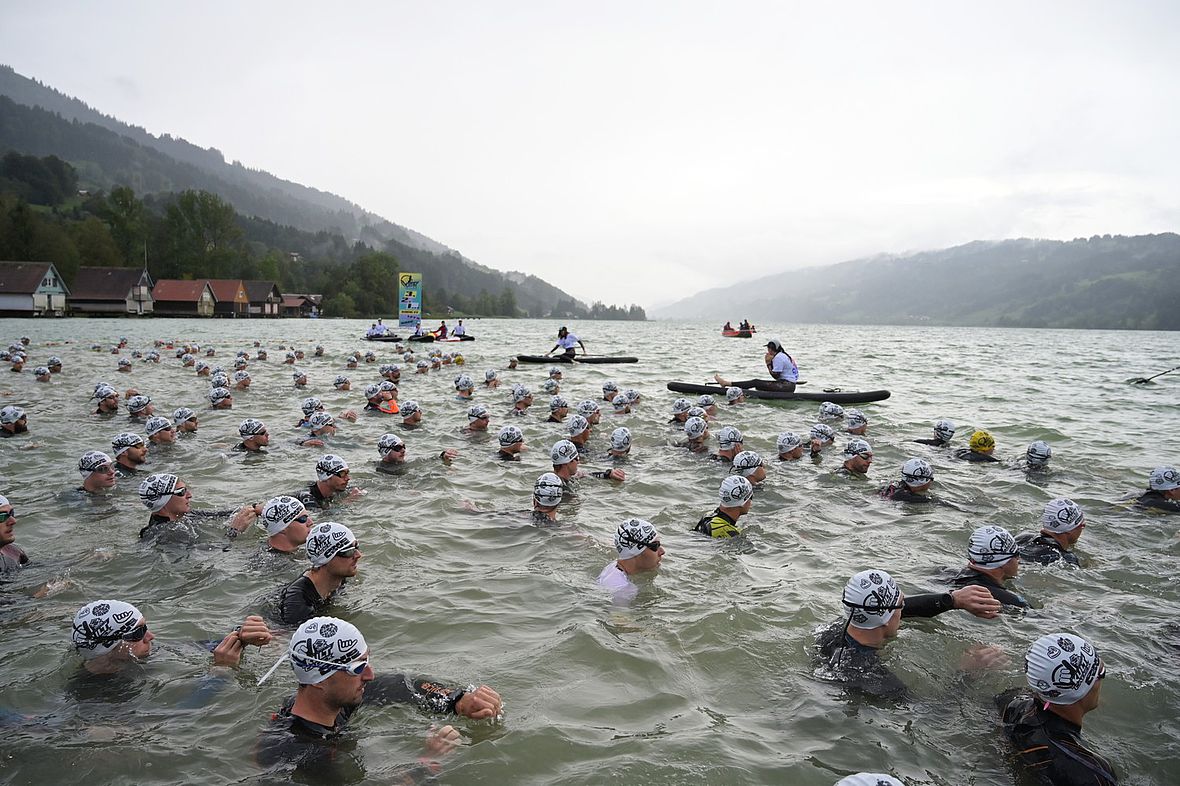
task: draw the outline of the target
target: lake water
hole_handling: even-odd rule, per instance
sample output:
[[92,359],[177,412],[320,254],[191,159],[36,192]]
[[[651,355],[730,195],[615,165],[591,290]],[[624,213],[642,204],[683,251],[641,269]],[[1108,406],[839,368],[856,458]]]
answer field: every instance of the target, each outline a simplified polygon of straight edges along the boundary
[[[1003,784],[1015,781],[990,696],[1022,682],[1022,652],[1040,634],[1065,629],[1092,639],[1108,664],[1100,709],[1086,717],[1086,735],[1130,784],[1180,783],[1180,564],[1179,517],[1147,514],[1121,503],[1157,464],[1180,463],[1180,372],[1139,387],[1126,380],[1164,370],[1180,358],[1180,333],[767,325],[758,336],[780,335],[813,389],[890,389],[889,400],[864,406],[876,455],[868,483],[834,477],[836,450],[820,462],[771,463],[769,476],[744,524],[748,539],[714,543],[689,531],[714,506],[723,468],[673,447],[666,381],[704,382],[715,370],[741,379],[760,375],[762,341],[720,338],[717,325],[682,323],[572,323],[592,353],[638,355],[639,365],[567,367],[562,396],[599,399],[605,379],[642,391],[645,400],[630,416],[605,413],[591,444],[600,458],[610,428],[626,424],[635,436],[625,484],[583,480],[558,529],[534,529],[524,512],[560,427],[545,422],[544,396],[521,424],[531,449],[517,465],[492,460],[494,437],[464,437],[465,406],[452,397],[452,369],[404,379],[400,395],[424,404],[426,425],[405,435],[412,464],[401,478],[374,473],[378,435],[402,427],[369,416],[342,426],[329,448],[347,459],[364,498],[327,515],[356,531],[365,553],[358,578],[332,610],[365,632],[377,672],[410,671],[462,684],[486,681],[506,699],[502,723],[458,721],[467,743],[446,760],[443,783],[774,783],[824,786],[858,770],[889,771],[910,784]],[[85,501],[77,492],[76,458],[128,427],[125,414],[101,421],[87,399],[99,379],[148,392],[163,415],[184,404],[200,412],[201,431],[149,456],[150,470],[177,472],[194,491],[194,507],[223,508],[288,492],[313,479],[318,450],[294,446],[301,397],[318,394],[331,412],[360,405],[377,366],[344,372],[346,352],[374,348],[382,362],[395,362],[392,347],[358,341],[367,321],[0,320],[3,344],[25,333],[34,339],[26,374],[0,373],[0,404],[17,402],[29,412],[30,435],[0,442],[0,489],[20,510],[17,539],[35,562],[2,588],[0,623],[4,739],[0,781],[13,784],[250,783],[265,779],[251,757],[258,730],[295,686],[287,666],[260,688],[255,681],[283,651],[285,635],[223,679],[193,641],[219,638],[306,565],[301,556],[273,571],[247,564],[263,534],[252,530],[226,551],[163,552],[136,539],[148,516],[129,482],[108,497]],[[1045,501],[1070,496],[1087,511],[1082,570],[1025,565],[1015,584],[1036,608],[987,622],[956,612],[906,623],[883,657],[913,690],[907,702],[869,701],[823,679],[810,649],[815,628],[841,618],[840,594],[847,577],[869,566],[889,570],[908,593],[941,590],[943,571],[965,564],[966,540],[974,526],[998,523],[1014,533],[1034,530]],[[158,644],[151,658],[109,690],[94,691],[77,677],[79,659],[68,646],[71,617],[84,602],[105,596],[133,602],[149,617]],[[109,346],[122,334],[143,350],[156,338],[188,339],[216,347],[221,365],[259,339],[271,360],[251,364],[254,386],[228,412],[209,412],[205,384],[172,357],[116,375],[114,355],[89,351],[92,341]],[[349,726],[360,781],[381,783],[418,754],[431,719],[411,707],[364,707]],[[618,607],[594,585],[620,519],[644,516],[657,526],[668,555],[629,607]],[[482,320],[469,324],[478,341],[459,345],[475,378],[519,352],[542,353],[554,345],[554,322]],[[802,402],[726,407],[719,421],[742,429],[748,447],[772,458],[778,431],[807,432],[819,405]],[[936,468],[936,493],[955,506],[908,509],[874,496],[910,455],[928,458]],[[957,463],[937,449],[913,444],[939,417],[956,421],[960,446],[975,427],[991,430],[1004,464]],[[1005,646],[1014,662],[965,688],[955,672],[963,649],[978,642]],[[249,415],[266,421],[273,437],[270,456],[232,454],[238,422]],[[1035,438],[1053,445],[1052,472],[1030,482],[1014,461]],[[308,391],[295,392],[279,343],[307,349]],[[52,354],[62,356],[66,370],[46,385],[27,372]],[[501,377],[540,389],[546,367],[524,366]],[[506,388],[476,397],[493,408],[493,435],[508,408]],[[66,585],[44,600],[29,595],[51,578]],[[351,394],[332,390],[336,373],[352,376]],[[461,452],[450,467],[433,458],[446,446]]]

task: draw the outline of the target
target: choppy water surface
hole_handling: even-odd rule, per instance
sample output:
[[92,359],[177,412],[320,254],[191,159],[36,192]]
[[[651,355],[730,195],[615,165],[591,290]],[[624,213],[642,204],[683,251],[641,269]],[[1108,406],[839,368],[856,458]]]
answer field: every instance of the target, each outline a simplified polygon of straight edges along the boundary
[[[329,515],[354,529],[365,553],[359,577],[333,611],[366,633],[378,672],[400,670],[495,686],[506,698],[502,724],[458,721],[468,743],[449,758],[441,780],[448,783],[602,783],[621,774],[634,783],[830,783],[858,769],[890,771],[910,784],[1000,784],[1014,781],[990,696],[1023,680],[1018,669],[1026,644],[1045,631],[1067,629],[1093,639],[1108,664],[1101,708],[1087,717],[1086,737],[1115,763],[1127,784],[1180,782],[1178,517],[1152,516],[1120,504],[1157,464],[1180,462],[1179,373],[1139,387],[1125,381],[1176,365],[1180,336],[1166,333],[773,326],[800,364],[809,387],[889,388],[893,398],[865,406],[876,456],[869,483],[832,478],[837,458],[773,465],[745,526],[749,542],[711,542],[688,531],[713,506],[723,468],[672,448],[667,380],[702,382],[715,371],[750,378],[761,370],[761,342],[720,338],[716,326],[681,323],[587,323],[571,325],[594,353],[638,354],[640,365],[568,367],[562,393],[570,402],[599,397],[604,379],[641,390],[646,399],[630,416],[605,415],[592,441],[601,457],[610,427],[628,425],[636,437],[624,484],[585,480],[557,530],[533,529],[523,513],[559,428],[544,422],[543,396],[522,425],[532,449],[518,465],[492,461],[493,439],[463,437],[465,406],[452,398],[453,369],[405,379],[401,396],[424,403],[427,423],[406,435],[413,464],[402,478],[375,474],[376,437],[401,427],[369,416],[342,427],[329,449],[346,457],[366,497]],[[259,689],[255,680],[281,653],[284,639],[250,656],[237,674],[192,698],[213,668],[194,640],[218,638],[306,565],[301,557],[274,573],[246,565],[262,535],[253,531],[226,550],[163,553],[136,540],[147,515],[129,482],[101,500],[81,499],[74,462],[86,449],[105,449],[127,419],[99,420],[87,399],[99,378],[149,393],[161,414],[185,404],[201,412],[201,431],[149,457],[151,470],[179,473],[193,491],[195,508],[266,499],[310,481],[319,451],[293,446],[302,395],[320,395],[331,412],[360,405],[377,365],[343,372],[347,351],[373,348],[383,362],[394,362],[392,347],[356,340],[368,323],[340,321],[3,320],[3,344],[25,333],[34,339],[29,368],[58,353],[66,370],[47,385],[0,370],[0,403],[17,402],[29,411],[30,436],[0,443],[0,489],[19,509],[18,540],[36,563],[1,589],[2,710],[9,713],[0,776],[7,783],[228,783],[258,778],[251,752],[257,731],[295,685],[287,668]],[[884,657],[914,690],[904,704],[865,701],[822,679],[808,649],[816,626],[841,618],[840,591],[848,575],[870,566],[889,570],[908,593],[938,589],[941,571],[964,564],[967,535],[984,522],[1028,532],[1051,497],[1072,496],[1087,511],[1083,570],[1025,566],[1016,584],[1037,608],[990,623],[955,612],[906,624]],[[75,680],[79,661],[68,648],[69,621],[80,604],[102,596],[132,601],[149,617],[159,646],[135,676],[95,695]],[[205,384],[165,352],[161,363],[116,375],[114,355],[90,352],[92,340],[110,346],[122,334],[144,350],[154,338],[188,339],[216,347],[222,365],[260,338],[271,360],[250,365],[255,385],[227,412],[208,411]],[[615,607],[594,585],[618,521],[633,514],[655,522],[668,554],[630,608]],[[385,782],[398,765],[416,758],[430,718],[406,707],[367,707],[350,726],[367,782]],[[1053,472],[1031,483],[1017,467],[958,464],[936,449],[910,444],[942,416],[959,423],[958,443],[977,426],[993,432],[1001,456],[1014,460],[1034,438],[1054,448]],[[488,320],[470,325],[479,340],[460,345],[476,378],[517,352],[541,353],[553,346],[554,322]],[[816,420],[816,403],[752,404],[723,411],[721,421],[743,429],[747,447],[772,457],[778,431],[804,432]],[[913,454],[935,464],[938,494],[956,506],[911,511],[872,495]],[[1013,664],[965,689],[954,673],[965,646],[998,643],[1013,655]],[[238,422],[249,415],[268,422],[273,446],[265,458],[231,453]],[[307,394],[294,391],[279,343],[310,349],[319,341],[327,356],[300,363],[312,379]],[[524,366],[501,376],[540,389],[545,367]],[[495,431],[508,407],[505,390],[476,398],[493,406]],[[39,585],[65,577],[68,586],[43,600],[28,597]],[[446,446],[462,453],[449,468],[433,458]],[[332,390],[336,373],[351,374],[353,393]]]

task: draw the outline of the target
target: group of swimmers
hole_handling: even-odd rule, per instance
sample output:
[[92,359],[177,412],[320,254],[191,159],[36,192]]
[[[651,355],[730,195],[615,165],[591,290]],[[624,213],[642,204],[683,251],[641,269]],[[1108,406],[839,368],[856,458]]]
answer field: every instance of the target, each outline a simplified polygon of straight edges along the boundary
[[[356,496],[346,460],[329,452],[315,462],[316,479],[303,488],[229,511],[193,510],[187,485],[174,473],[153,473],[138,484],[139,498],[151,514],[139,537],[162,544],[202,540],[200,519],[227,521],[220,537],[237,538],[256,523],[267,532],[262,554],[286,564],[302,545],[310,567],[279,590],[271,621],[294,630],[286,657],[300,685],[296,694],[279,712],[264,735],[263,759],[306,765],[330,755],[329,741],[340,734],[360,702],[399,701],[475,719],[500,716],[501,697],[488,685],[459,688],[399,675],[374,679],[363,634],[347,621],[323,615],[363,557],[356,535],[346,525],[312,518]],[[948,593],[906,596],[884,569],[865,570],[849,579],[842,598],[848,618],[817,636],[817,651],[838,678],[865,692],[884,695],[904,694],[904,685],[881,664],[876,653],[897,631],[903,615],[920,618],[959,608],[981,618],[995,618],[1003,606],[1027,606],[1022,597],[1003,587],[1022,559],[1078,561],[1070,551],[1085,527],[1085,516],[1074,502],[1059,497],[1045,506],[1040,531],[1014,538],[1001,527],[979,527],[968,540],[968,563]],[[1006,729],[1029,768],[1059,783],[1115,782],[1111,766],[1081,743],[1081,717],[1095,707],[1104,667],[1092,643],[1068,633],[1053,633],[1033,642],[1025,663],[1030,692],[1006,697],[1001,706]],[[717,430],[717,453],[707,448],[708,422],[718,416],[717,402],[705,395],[694,404],[679,398],[672,405],[673,429],[683,430],[688,448],[732,467],[720,484],[717,508],[698,522],[695,530],[716,538],[740,535],[739,520],[752,509],[755,486],[766,478],[764,459],[744,448],[742,432],[730,425]],[[590,398],[572,407],[560,394],[563,370],[554,365],[544,383],[550,398],[547,422],[562,424],[568,435],[550,448],[551,469],[533,483],[534,522],[551,525],[576,478],[590,476],[621,482],[626,478],[619,466],[589,474],[579,467],[592,427],[601,422],[600,404]],[[78,461],[83,493],[105,493],[120,479],[140,478],[149,446],[199,428],[196,411],[180,406],[170,420],[156,415],[150,397],[129,390],[125,402],[130,420],[144,425],[148,438],[124,431],[111,440],[113,455],[90,450]],[[151,634],[144,614],[121,599],[85,603],[75,616],[72,638],[88,675],[109,674],[150,653]],[[824,402],[806,441],[787,431],[776,440],[779,461],[799,460],[807,447],[816,461],[836,439],[835,424],[848,434],[840,473],[864,477],[873,459],[865,413]],[[666,551],[653,524],[632,517],[618,525],[613,539],[617,557],[597,578],[618,603],[626,603],[640,591],[632,576],[658,567]],[[423,416],[417,401],[398,401],[399,366],[381,365],[381,382],[366,386],[364,411],[376,417],[399,415],[408,426]],[[265,645],[275,637],[261,615],[251,615],[212,649],[215,664],[236,665],[246,645]],[[915,457],[904,463],[900,478],[880,490],[883,497],[906,502],[926,502],[935,476],[929,462]],[[1180,477],[1172,467],[1153,470],[1141,505],[1171,512],[1180,512]],[[16,571],[30,560],[15,544],[16,511],[8,499],[0,497],[0,568]],[[336,423],[316,397],[306,397],[299,422],[311,439],[330,437]],[[426,760],[408,774],[430,775],[459,733],[449,726],[429,736]],[[270,435],[263,421],[248,417],[240,424],[237,451],[264,451]],[[378,440],[378,471],[387,472],[405,462],[405,440],[388,432]],[[515,461],[524,445],[520,429],[508,423],[497,433],[498,457]],[[608,382],[601,397],[619,414],[629,413],[642,396]],[[989,434],[978,430],[956,458],[985,462],[996,446]],[[27,416],[17,405],[0,409],[0,426],[7,437],[29,432]],[[119,393],[102,382],[95,387],[96,417],[109,418],[119,410]],[[623,459],[632,447],[628,428],[612,430],[607,460]],[[519,384],[512,387],[510,415],[524,418],[533,399],[530,389]],[[428,362],[401,356],[422,373],[463,362],[433,351]],[[1032,443],[1024,457],[1031,472],[1046,465],[1052,453],[1044,443]],[[491,416],[484,404],[469,406],[467,431],[487,431]],[[955,432],[953,423],[937,421],[929,444],[948,448]],[[206,367],[195,373],[211,377],[210,406],[225,409],[228,399],[216,395],[218,370]],[[468,373],[454,378],[455,397],[471,399],[476,385]],[[177,349],[181,369],[196,367],[197,345]],[[767,344],[767,366],[778,383],[774,360],[785,351],[776,339]],[[972,666],[996,663],[997,653],[985,650],[973,654]],[[482,387],[491,392],[500,386],[499,371],[488,369]],[[734,406],[742,402],[741,388],[732,385],[725,398]],[[160,362],[158,349],[140,355],[145,362]],[[333,387],[348,391],[351,381],[339,375]],[[579,342],[564,327],[559,338],[574,346]],[[240,374],[248,364],[244,351],[234,360]],[[355,421],[356,411],[343,410],[338,417]],[[456,452],[444,450],[438,459],[452,461]]]

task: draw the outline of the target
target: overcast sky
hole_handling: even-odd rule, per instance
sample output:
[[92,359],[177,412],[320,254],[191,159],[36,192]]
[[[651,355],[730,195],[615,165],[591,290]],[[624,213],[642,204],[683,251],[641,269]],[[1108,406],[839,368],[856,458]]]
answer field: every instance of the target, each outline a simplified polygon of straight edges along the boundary
[[938,248],[972,240],[1170,231],[1180,229],[1180,45],[1180,4],[1173,2],[811,2],[434,2],[410,3],[235,2],[7,3],[0,12],[0,60],[100,110],[155,133],[171,133],[282,177],[342,195],[375,213],[429,235],[485,265],[534,273],[582,298],[655,305],[740,279],[876,253]]

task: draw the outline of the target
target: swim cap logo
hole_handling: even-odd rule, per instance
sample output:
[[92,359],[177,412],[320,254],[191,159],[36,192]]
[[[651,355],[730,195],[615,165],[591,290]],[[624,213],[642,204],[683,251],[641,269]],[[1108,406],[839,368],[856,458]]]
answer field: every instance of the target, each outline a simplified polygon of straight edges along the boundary
[[1075,646],[1070,639],[1063,637],[1059,637],[1057,641],[1059,647],[1065,652],[1072,652],[1075,650]]
[[92,613],[96,616],[104,616],[110,612],[110,608],[109,604],[102,603],[95,605],[92,609]]
[[355,648],[358,642],[358,639],[340,639],[337,643],[338,649],[343,653],[347,653]]
[[321,636],[328,637],[334,637],[338,631],[338,626],[329,622],[328,624],[323,625],[319,632]]
[[870,574],[869,579],[873,584],[880,585],[883,583],[883,579],[879,573],[874,572]]
[[124,610],[126,611],[114,613],[111,618],[116,622],[122,625],[129,621],[135,613],[130,610]]

